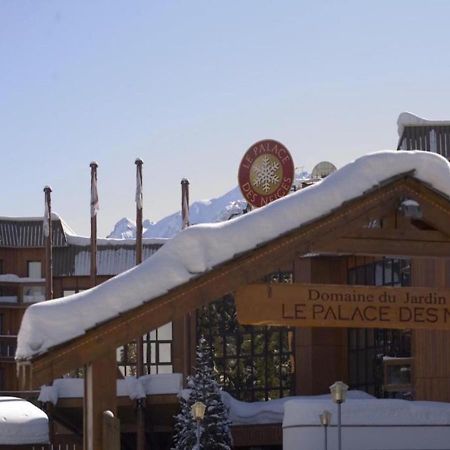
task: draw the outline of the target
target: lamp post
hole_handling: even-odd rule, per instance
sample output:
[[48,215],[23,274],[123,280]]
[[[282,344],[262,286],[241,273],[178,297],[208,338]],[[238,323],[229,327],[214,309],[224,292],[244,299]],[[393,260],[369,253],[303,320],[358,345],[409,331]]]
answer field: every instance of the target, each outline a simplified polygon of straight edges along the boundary
[[341,406],[345,401],[348,388],[346,384],[341,381],[336,381],[330,388],[331,396],[333,401],[338,404],[338,450],[342,450],[341,422]]
[[191,412],[192,416],[196,422],[197,426],[196,427],[196,443],[195,450],[200,450],[200,439],[201,435],[200,424],[203,420],[206,408],[205,404],[199,401],[196,401],[191,407]]
[[321,425],[324,427],[324,450],[328,450],[327,435],[327,429],[331,422],[331,417],[332,415],[330,411],[326,410],[324,410],[322,414],[319,415]]

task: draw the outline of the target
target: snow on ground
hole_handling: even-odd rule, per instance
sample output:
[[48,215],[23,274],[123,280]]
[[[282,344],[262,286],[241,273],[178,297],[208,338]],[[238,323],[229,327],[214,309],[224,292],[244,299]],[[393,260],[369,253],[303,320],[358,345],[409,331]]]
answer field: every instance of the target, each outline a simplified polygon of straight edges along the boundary
[[48,443],[49,439],[48,426],[48,417],[44,412],[29,402],[23,399],[12,397],[0,397],[0,445],[21,445],[43,443]]
[[[181,392],[182,386],[182,374],[178,373],[162,374],[146,375],[138,378],[131,376],[117,380],[117,396],[128,396],[132,400],[145,397],[146,395],[169,394],[173,394],[177,395]],[[80,378],[61,378],[53,381],[52,386],[42,386],[38,400],[42,402],[52,402],[55,406],[60,398],[80,398],[84,396],[84,379]]]
[[89,290],[70,296],[33,305],[26,310],[18,336],[17,359],[26,359],[45,352],[50,348],[81,335],[98,324],[157,297],[243,252],[253,248],[328,213],[350,199],[357,197],[387,179],[399,174],[415,170],[414,176],[430,184],[445,195],[450,196],[450,166],[446,159],[434,153],[414,151],[385,151],[366,155],[350,163],[332,174],[321,182],[276,201],[264,207],[226,222],[193,226],[186,229],[168,242],[156,253],[141,264]]

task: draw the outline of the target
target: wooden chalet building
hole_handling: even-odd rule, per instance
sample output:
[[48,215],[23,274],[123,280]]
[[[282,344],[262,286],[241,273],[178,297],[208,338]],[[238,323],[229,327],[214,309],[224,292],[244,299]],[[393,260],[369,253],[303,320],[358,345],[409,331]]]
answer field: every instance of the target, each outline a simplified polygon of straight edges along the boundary
[[[6,392],[17,391],[18,387],[14,357],[18,332],[24,311],[31,304],[45,300],[45,254],[42,218],[10,218],[2,217],[0,221],[0,391]],[[90,288],[90,240],[75,235],[58,216],[53,215],[53,275],[54,297],[61,298]],[[98,239],[97,266],[98,284],[132,267],[135,259],[135,240]],[[143,240],[143,255],[144,259],[153,254],[162,244],[163,240]]]
[[[144,361],[146,374],[180,373],[184,377],[191,373],[197,339],[203,335],[215,349],[214,360],[218,377],[224,388],[236,399],[248,402],[269,400],[294,395],[310,395],[327,393],[332,382],[342,379],[351,387],[379,397],[396,397],[450,402],[450,331],[430,330],[425,327],[368,327],[332,326],[326,327],[240,325],[237,318],[235,293],[248,283],[334,285],[357,285],[399,287],[450,287],[450,238],[449,234],[450,204],[448,197],[417,178],[411,170],[388,178],[321,215],[211,268],[137,307],[108,319],[76,337],[32,357],[22,373],[27,389],[34,389],[89,364],[102,380],[102,387],[94,377],[88,380],[94,392],[91,402],[94,413],[106,409],[116,412],[122,425],[123,448],[135,448],[136,404],[128,398],[111,396],[115,389],[115,378],[134,374],[136,362],[132,341],[138,333],[144,335],[145,347]],[[42,287],[45,281],[42,224],[39,219],[0,219],[0,271],[18,276],[0,276],[1,295],[0,302],[0,388],[4,391],[17,391],[19,387],[15,372],[14,355],[17,335],[24,309],[31,303],[43,300]],[[89,288],[89,242],[71,235],[59,219],[54,218],[54,297],[61,297]],[[145,427],[148,449],[167,448],[178,403],[175,394],[147,395]],[[450,150],[450,124],[418,123],[407,116],[401,116],[399,147],[435,151],[446,156]],[[235,448],[269,449],[282,448],[281,422],[237,425],[232,428]],[[134,266],[134,243],[99,240],[98,278],[103,281]],[[57,433],[66,433],[80,444],[83,427],[83,403],[81,398],[70,398],[48,407]],[[163,245],[162,241],[144,241],[144,257],[148,258]],[[105,382],[105,373],[116,373],[110,382]],[[23,396],[34,396],[36,391],[23,392]],[[413,200],[412,206],[404,200]]]

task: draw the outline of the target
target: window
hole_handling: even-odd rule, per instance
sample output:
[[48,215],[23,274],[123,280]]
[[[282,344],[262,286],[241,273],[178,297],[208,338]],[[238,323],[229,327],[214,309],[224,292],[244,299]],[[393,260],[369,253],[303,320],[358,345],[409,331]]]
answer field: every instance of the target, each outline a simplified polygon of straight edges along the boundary
[[204,336],[213,350],[214,368],[218,375],[218,379],[223,388],[236,398],[247,401],[266,400],[292,395],[294,389],[293,364],[293,344],[294,334],[293,329],[285,327],[269,327],[241,326],[237,321],[234,300],[232,296],[228,296],[223,299],[204,307],[198,312],[197,327],[197,337]]
[[170,322],[144,336],[144,361],[147,373],[153,374],[164,373],[173,373],[172,360],[172,323]]
[[[172,358],[172,323],[170,322],[148,333],[143,336],[143,347],[144,369],[144,374],[154,374],[173,373]],[[121,372],[125,376],[136,376],[136,342],[117,348],[117,356],[118,366]]]
[[[363,390],[378,397],[383,396],[383,356],[398,357],[409,357],[411,353],[411,335],[410,330],[376,329],[348,329],[348,338],[349,383],[351,388]],[[396,286],[410,286],[410,264],[409,260],[393,258],[384,258],[384,259],[353,267],[348,272],[348,284]]]
[[[24,302],[36,302],[45,300],[45,288],[42,286],[27,286],[24,292]],[[39,261],[27,261],[27,274],[28,278],[35,279],[42,279],[42,263]]]
[[64,289],[63,292],[63,297],[69,296],[72,295],[76,293],[76,290],[68,290]]
[[27,264],[27,275],[29,278],[36,279],[41,279],[42,277],[42,263],[39,261],[28,261]]

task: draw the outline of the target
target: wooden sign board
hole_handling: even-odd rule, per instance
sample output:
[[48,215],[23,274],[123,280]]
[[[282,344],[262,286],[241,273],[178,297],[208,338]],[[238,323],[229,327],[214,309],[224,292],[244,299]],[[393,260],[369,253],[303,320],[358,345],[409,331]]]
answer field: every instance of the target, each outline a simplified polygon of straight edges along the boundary
[[235,296],[238,320],[242,324],[311,327],[385,328],[412,329],[450,329],[450,289],[384,287],[345,285],[295,284],[252,284],[239,289]]

